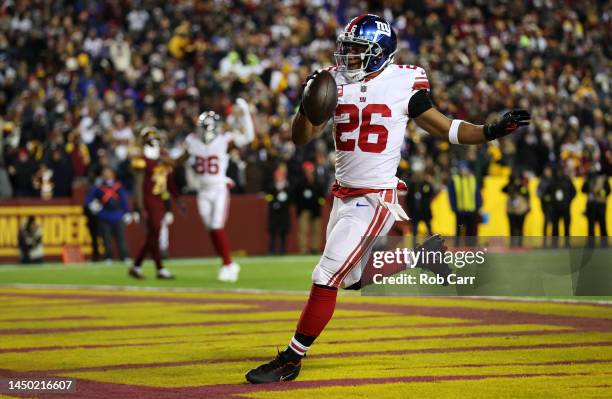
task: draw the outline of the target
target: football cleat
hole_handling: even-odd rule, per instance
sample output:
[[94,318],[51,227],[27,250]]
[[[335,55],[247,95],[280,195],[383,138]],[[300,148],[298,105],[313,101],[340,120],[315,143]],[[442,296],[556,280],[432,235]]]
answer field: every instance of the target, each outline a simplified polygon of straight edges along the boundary
[[222,282],[226,282],[233,283],[237,281],[240,270],[240,266],[237,263],[233,262],[231,264],[221,267],[219,271],[218,277],[218,281]]
[[168,269],[164,268],[161,269],[157,271],[157,278],[160,279],[174,279],[175,277]]
[[301,367],[301,360],[296,363],[290,360],[284,352],[279,352],[275,359],[267,363],[261,365],[249,371],[245,376],[248,381],[253,384],[280,382],[294,380],[299,374]]
[[429,252],[440,253],[440,263],[430,263],[419,261],[415,266],[416,268],[420,268],[424,270],[429,271],[436,275],[444,278],[444,286],[449,285],[447,278],[452,272],[448,264],[443,259],[444,253],[447,249],[444,243],[444,239],[438,234],[434,234],[426,239],[423,243],[414,248],[415,252],[422,250]]
[[145,278],[141,268],[136,266],[132,266],[134,267],[129,268],[128,273],[129,276],[134,278],[136,279],[140,279],[140,280]]

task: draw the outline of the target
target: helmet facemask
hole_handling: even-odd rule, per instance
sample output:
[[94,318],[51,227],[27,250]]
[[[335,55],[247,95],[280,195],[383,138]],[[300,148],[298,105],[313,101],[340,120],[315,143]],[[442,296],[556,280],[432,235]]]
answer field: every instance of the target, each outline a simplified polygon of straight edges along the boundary
[[220,119],[219,115],[212,111],[210,111],[201,113],[198,119],[198,126],[197,131],[200,137],[204,143],[208,144],[214,140],[220,133]]
[[[394,52],[385,62],[381,63],[384,57],[384,50],[378,43],[355,37],[352,34],[345,32],[338,37],[337,44],[337,50],[334,54],[338,71],[344,73],[352,81],[360,81],[368,75],[382,69],[389,63],[393,61]],[[377,64],[382,64],[377,67],[373,67]]]

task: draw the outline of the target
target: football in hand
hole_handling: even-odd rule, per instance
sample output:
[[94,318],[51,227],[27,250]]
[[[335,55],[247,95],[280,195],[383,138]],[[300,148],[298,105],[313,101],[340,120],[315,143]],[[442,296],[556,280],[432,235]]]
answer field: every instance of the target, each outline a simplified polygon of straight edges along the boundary
[[337,86],[334,78],[329,72],[324,70],[317,74],[305,89],[302,100],[303,109],[306,116],[311,123],[316,126],[322,124],[334,115],[337,103]]

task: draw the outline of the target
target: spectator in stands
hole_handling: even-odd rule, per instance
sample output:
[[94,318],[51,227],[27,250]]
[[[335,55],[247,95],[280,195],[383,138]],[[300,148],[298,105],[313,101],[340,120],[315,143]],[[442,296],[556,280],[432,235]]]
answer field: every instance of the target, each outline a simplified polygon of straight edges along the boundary
[[74,132],[68,133],[67,142],[65,147],[65,151],[69,158],[72,164],[72,170],[71,174],[77,177],[85,176],[91,160],[89,149],[86,144],[82,142],[82,136]]
[[36,263],[41,263],[43,260],[44,251],[43,253],[42,229],[37,223],[33,216],[29,216],[24,224],[20,227],[18,235],[18,243],[20,251],[20,262],[25,264]]
[[592,167],[583,184],[582,188],[582,192],[588,195],[585,214],[588,220],[588,228],[589,244],[594,247],[595,241],[595,226],[599,224],[599,231],[601,238],[601,245],[605,247],[607,243],[606,209],[607,199],[610,194],[611,190],[608,177],[600,171],[600,165],[596,162]]
[[314,163],[307,161],[303,163],[303,174],[294,187],[293,192],[293,199],[296,205],[296,209],[299,225],[299,240],[300,252],[304,254],[311,253],[320,253],[321,235],[321,213],[322,207],[325,203],[325,187],[316,180]]
[[265,199],[268,203],[268,221],[269,243],[269,254],[286,254],[286,240],[290,227],[290,215],[289,211],[290,197],[290,187],[287,178],[287,168],[285,164],[280,164],[274,172],[272,182],[266,191]]
[[407,183],[407,190],[406,199],[408,215],[411,219],[413,239],[413,247],[417,246],[418,227],[420,222],[424,222],[428,236],[433,234],[431,223],[432,218],[431,203],[437,192],[431,177],[424,174],[424,168],[425,166],[423,162],[415,162],[412,169],[413,172]]
[[73,177],[73,166],[65,151],[60,147],[57,146],[51,150],[50,159],[46,162],[47,166],[52,173],[53,179],[53,197],[71,197]]
[[113,238],[116,243],[118,248],[120,258],[127,262],[129,261],[125,235],[124,217],[129,213],[128,197],[120,182],[116,180],[115,173],[111,168],[106,167],[102,171],[101,181],[89,190],[85,200],[85,205],[97,218],[99,230],[103,239],[105,251],[104,257],[107,262],[112,261],[112,244]]
[[451,207],[456,216],[456,230],[455,245],[459,247],[461,235],[465,237],[464,244],[470,246],[475,245],[478,233],[479,215],[479,211],[482,205],[481,190],[474,174],[470,169],[466,161],[460,161],[458,165],[458,172],[452,175],[448,185],[448,191]]
[[9,176],[11,177],[12,183],[16,197],[32,197],[36,195],[36,191],[33,185],[33,181],[32,177],[38,168],[37,162],[35,162],[26,148],[19,148],[17,152],[17,158],[8,168]]
[[53,171],[47,167],[47,165],[43,163],[40,163],[36,172],[32,178],[32,184],[33,188],[37,191],[38,195],[41,199],[46,200],[53,198],[55,185]]
[[529,198],[528,179],[524,177],[519,173],[515,172],[510,176],[509,181],[501,190],[507,194],[508,198],[506,208],[510,226],[511,246],[522,246],[523,240],[523,229],[526,216],[530,210]]

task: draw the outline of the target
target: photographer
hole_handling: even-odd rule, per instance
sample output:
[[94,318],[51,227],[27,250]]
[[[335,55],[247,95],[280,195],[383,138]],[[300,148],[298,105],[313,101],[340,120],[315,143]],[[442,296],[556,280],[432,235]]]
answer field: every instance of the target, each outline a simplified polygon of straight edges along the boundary
[[18,237],[18,243],[20,251],[20,262],[24,264],[41,263],[43,259],[42,229],[36,222],[33,216],[29,216],[26,221],[19,230]]
[[508,195],[507,208],[507,214],[509,219],[511,240],[511,246],[522,246],[523,229],[526,215],[530,211],[528,183],[526,179],[522,178],[520,174],[516,173],[511,176],[508,183],[501,190]]

